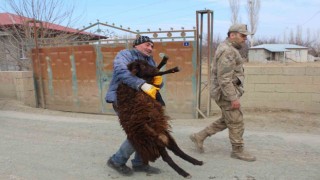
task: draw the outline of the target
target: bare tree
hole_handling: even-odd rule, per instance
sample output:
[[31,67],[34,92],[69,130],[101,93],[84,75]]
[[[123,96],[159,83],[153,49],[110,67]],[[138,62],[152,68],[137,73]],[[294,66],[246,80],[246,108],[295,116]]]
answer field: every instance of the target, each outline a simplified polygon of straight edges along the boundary
[[310,46],[312,42],[311,33],[309,28],[307,28],[306,36],[304,46],[305,46],[309,47]]
[[302,32],[303,31],[301,26],[297,26],[296,29],[297,27],[296,31],[295,44],[300,45],[304,45],[303,41]]
[[[314,39],[311,35],[310,29],[308,29],[307,28],[306,33],[303,33],[303,29],[302,26],[298,25],[295,31],[292,28],[290,31],[290,36],[286,41],[290,43],[291,44],[295,44],[297,45],[309,47],[314,40]],[[305,34],[306,35],[304,37],[303,34]]]
[[314,41],[311,44],[310,50],[312,55],[316,57],[320,57],[320,30],[319,30],[315,32],[313,38]]
[[[70,41],[65,37],[69,37],[70,29],[76,23],[81,19],[81,15],[77,17],[73,16],[75,8],[73,1],[55,0],[5,0],[8,6],[8,11],[13,12],[20,17],[20,21],[24,24],[19,28],[20,32],[19,32],[14,35],[21,35],[20,39],[27,39],[29,42],[33,40],[36,35],[39,39],[39,41],[48,39],[50,38],[49,42],[56,41],[60,42],[63,41]],[[83,36],[76,36],[78,37],[85,38],[84,40],[89,39]]]
[[214,35],[214,40],[212,46],[214,52],[214,54],[217,49],[218,45],[222,42],[223,42],[224,39],[220,36],[220,34],[219,34],[215,36]]
[[259,19],[259,13],[261,4],[260,0],[247,0],[247,11],[249,20],[250,32],[254,33],[249,37],[251,37],[250,43],[250,47],[252,47],[254,43],[254,34],[257,30]]
[[239,14],[240,0],[229,0],[229,2],[231,13],[231,24],[235,24],[239,23]]
[[295,35],[293,29],[290,30],[290,35],[288,40],[289,44],[295,44]]
[[[68,33],[67,29],[81,17],[73,18],[73,14],[75,6],[70,3],[66,4],[66,1],[62,0],[5,0],[0,6],[3,11],[12,12],[15,14],[8,14],[13,23],[5,24],[0,23],[0,30],[9,36],[1,39],[7,46],[0,46],[6,54],[6,57],[11,57],[10,61],[16,61],[18,68],[17,70],[27,70],[31,68],[30,57],[29,58],[31,48],[33,48],[35,44],[36,39],[38,44],[56,41],[66,41]],[[58,25],[60,24],[64,24],[64,26]],[[58,26],[60,30],[56,30]],[[29,64],[24,62],[29,61]]]

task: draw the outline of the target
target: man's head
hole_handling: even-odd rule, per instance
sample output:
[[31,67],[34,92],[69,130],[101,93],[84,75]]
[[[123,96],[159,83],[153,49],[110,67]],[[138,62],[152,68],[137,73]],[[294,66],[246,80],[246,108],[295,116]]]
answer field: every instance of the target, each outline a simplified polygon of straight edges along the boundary
[[133,42],[133,47],[140,51],[142,53],[147,56],[151,56],[152,55],[153,47],[154,45],[152,40],[147,36],[140,36],[136,38]]
[[246,41],[247,39],[247,35],[251,35],[254,33],[250,33],[247,29],[247,25],[243,24],[235,24],[231,26],[230,27],[228,33],[228,38],[233,42],[239,45],[240,45]]

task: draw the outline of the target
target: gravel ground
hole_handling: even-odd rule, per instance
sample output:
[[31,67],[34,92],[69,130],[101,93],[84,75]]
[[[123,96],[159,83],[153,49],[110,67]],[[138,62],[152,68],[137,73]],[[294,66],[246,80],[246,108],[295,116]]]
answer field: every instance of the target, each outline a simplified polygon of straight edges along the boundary
[[[156,180],[183,179],[160,158],[152,165],[161,169],[162,174],[149,176],[144,173],[136,173],[130,177],[124,177],[105,165],[106,161],[118,148],[126,136],[120,126],[115,116],[63,112],[27,107],[16,101],[4,99],[0,99],[0,179],[31,180],[55,180],[59,179],[74,180],[126,179],[135,180],[151,179]],[[246,162],[230,158],[230,145],[227,131],[216,134],[205,141],[205,154],[198,154],[188,136],[192,133],[201,129],[218,117],[218,114],[208,119],[175,119],[171,121],[173,135],[181,148],[188,154],[206,163],[202,166],[194,166],[174,155],[169,153],[175,162],[192,175],[192,179],[201,180],[210,179],[225,180],[268,180],[273,179],[278,180],[320,180],[320,114],[313,114],[278,111],[244,111],[246,128],[244,136],[247,149],[258,158],[256,162]],[[131,166],[130,161],[127,166]]]

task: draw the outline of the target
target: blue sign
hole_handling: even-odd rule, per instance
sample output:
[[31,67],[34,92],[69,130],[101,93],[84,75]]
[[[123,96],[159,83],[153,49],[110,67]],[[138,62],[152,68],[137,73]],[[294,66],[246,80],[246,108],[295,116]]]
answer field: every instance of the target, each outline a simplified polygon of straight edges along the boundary
[[183,46],[189,46],[191,44],[188,42],[183,42]]

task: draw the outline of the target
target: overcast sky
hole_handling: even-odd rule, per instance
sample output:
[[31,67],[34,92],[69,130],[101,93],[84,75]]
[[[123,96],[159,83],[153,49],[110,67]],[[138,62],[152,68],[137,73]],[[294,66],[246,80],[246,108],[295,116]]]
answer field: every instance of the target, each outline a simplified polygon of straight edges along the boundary
[[[158,30],[159,27],[164,30],[169,30],[171,26],[175,29],[181,29],[182,26],[186,29],[192,29],[196,24],[196,11],[199,10],[209,9],[214,11],[214,35],[218,34],[224,37],[231,23],[229,1],[227,0],[93,0],[73,0],[76,7],[75,16],[81,15],[81,20],[76,24],[74,28],[81,28],[84,26],[88,26],[90,22],[94,23],[98,19],[102,22],[114,23],[119,26],[129,27],[133,30],[145,31],[149,28],[152,30]],[[261,0],[261,7],[259,17],[259,22],[256,37],[266,38],[271,37],[283,37],[283,33],[289,34],[291,29],[296,30],[297,26],[301,25],[304,33],[309,29],[313,34],[320,30],[320,0]],[[241,4],[239,18],[242,23],[248,23],[246,7],[246,0],[240,0]]]

